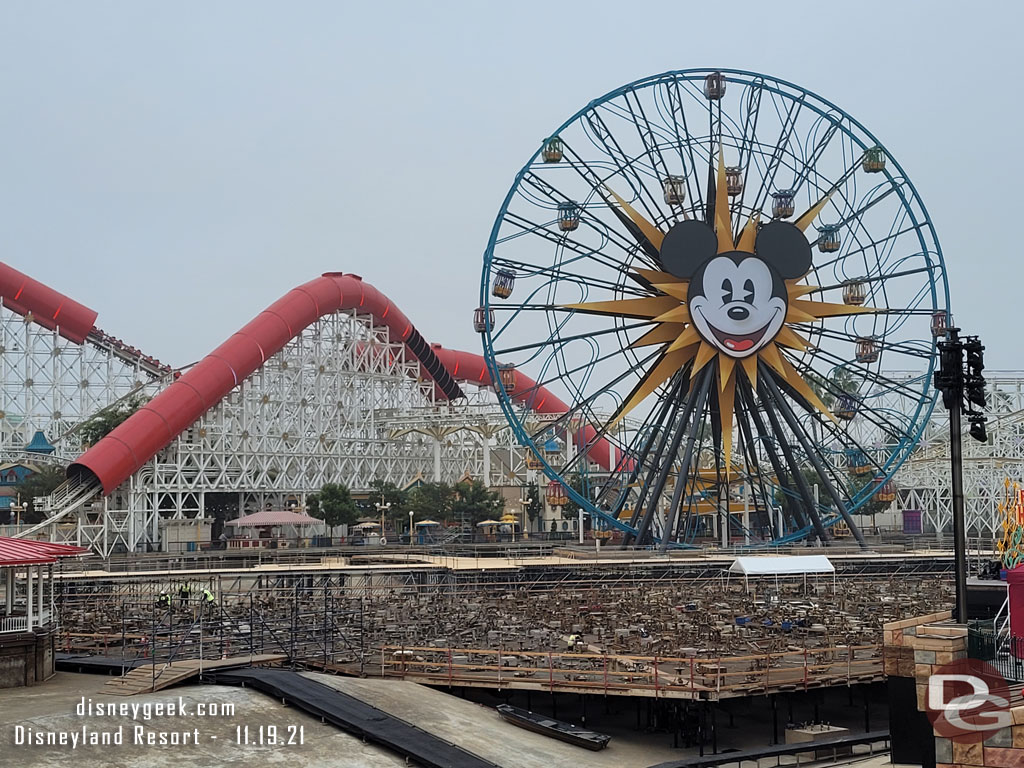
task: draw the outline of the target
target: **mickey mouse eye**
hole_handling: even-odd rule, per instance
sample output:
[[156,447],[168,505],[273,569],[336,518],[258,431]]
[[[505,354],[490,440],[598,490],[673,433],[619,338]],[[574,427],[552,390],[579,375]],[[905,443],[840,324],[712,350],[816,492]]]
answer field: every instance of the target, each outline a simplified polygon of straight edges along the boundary
[[723,292],[723,305],[733,301],[733,287],[731,281],[727,278],[723,280],[721,288]]
[[747,279],[744,283],[743,288],[746,294],[743,300],[752,306],[754,302],[755,290],[754,285],[751,279]]

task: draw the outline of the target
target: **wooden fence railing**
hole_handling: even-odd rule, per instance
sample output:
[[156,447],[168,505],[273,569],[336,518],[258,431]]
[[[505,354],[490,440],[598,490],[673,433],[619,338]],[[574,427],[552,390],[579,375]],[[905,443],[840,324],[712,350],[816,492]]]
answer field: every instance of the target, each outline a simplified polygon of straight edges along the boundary
[[710,694],[739,695],[782,688],[797,689],[870,680],[883,675],[882,650],[880,645],[843,646],[753,655],[709,658],[646,656],[595,653],[506,651],[501,649],[416,647],[386,645],[381,648],[381,675],[416,678],[456,685],[464,683],[491,684],[500,687],[527,687],[553,690],[571,688],[617,693],[633,691],[653,691],[655,696],[676,694],[706,697]]

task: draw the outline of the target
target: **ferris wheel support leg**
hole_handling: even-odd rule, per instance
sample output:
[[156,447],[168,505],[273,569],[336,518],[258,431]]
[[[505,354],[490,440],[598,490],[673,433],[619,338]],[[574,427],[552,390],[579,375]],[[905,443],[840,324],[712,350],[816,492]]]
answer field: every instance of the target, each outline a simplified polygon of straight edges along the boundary
[[[647,505],[637,530],[636,541],[638,545],[644,545],[650,528],[664,482],[671,465],[671,451],[666,451],[666,446],[673,431],[670,426],[664,430],[654,454],[652,466],[642,490],[641,497],[638,507],[646,501]],[[679,424],[686,424],[696,401],[691,397],[685,401],[681,401],[682,388],[676,394],[676,406],[671,416],[670,424],[677,421],[676,416],[680,410],[681,404],[683,413],[679,420]]]
[[[654,424],[665,424],[671,410],[671,422],[675,419],[681,404],[679,394],[689,370],[689,365],[676,374],[676,380],[664,402],[660,413]],[[630,521],[630,526],[636,528],[644,504],[646,500],[647,490],[654,478],[658,463],[655,461],[648,472],[646,481],[641,488]],[[654,439],[648,440],[639,458],[636,462],[630,477],[629,485],[635,483],[651,451]],[[656,457],[662,455],[670,430],[664,429],[658,437],[658,446],[654,453]],[[629,545],[634,539],[635,534],[631,533],[624,537],[623,548]],[[627,485],[626,492],[623,496],[623,502],[628,497],[629,489]],[[636,540],[639,545],[640,540],[637,534]]]
[[[676,479],[676,483],[661,540],[659,550],[664,553],[667,549],[670,538],[674,538],[675,533],[674,529],[678,510],[683,491],[687,484],[690,465],[697,436],[703,423],[702,419],[695,417],[692,421],[687,437],[687,442]],[[697,397],[696,413],[702,413],[709,398],[711,376],[706,376],[701,388],[701,392]],[[678,431],[680,437],[685,426],[681,423]],[[669,455],[670,462],[676,451],[672,450]],[[674,448],[679,447],[674,442]]]
[[[803,519],[798,505],[794,503],[792,496],[792,487],[788,479],[788,474],[770,443],[765,442],[765,449],[774,472],[780,488],[783,492],[780,515],[784,509],[797,529],[803,528],[810,523]],[[743,387],[739,390],[746,412],[750,415],[759,436],[764,436],[769,434],[762,419],[752,390],[745,382]],[[783,527],[781,523],[774,535],[778,537],[782,536]],[[752,455],[757,455],[754,449],[753,435],[751,435],[751,447]]]
[[[805,511],[813,526],[817,537],[823,546],[828,546],[829,542],[816,507],[809,487],[792,452],[791,444],[780,438],[785,434],[774,407],[777,403],[762,383],[758,388],[765,406],[765,410],[772,428],[773,434],[779,436],[779,445],[789,467],[790,474],[797,486]],[[759,370],[759,377],[763,383],[765,376],[770,375]]]
[[[698,395],[688,397],[676,427],[668,451],[661,456],[662,464],[656,483],[652,489],[647,509],[638,534],[638,542],[642,543],[644,535],[649,531],[674,461],[691,417],[699,407],[702,413],[713,376],[713,368],[709,366],[699,374]],[[661,537],[664,542],[670,535],[668,521],[666,521]]]
[[[744,453],[744,470],[745,506],[749,500],[754,500],[754,511],[757,512],[757,505],[754,495],[754,478],[756,474],[758,489],[762,502],[767,511],[767,526],[769,535],[772,539],[781,537],[781,526],[777,527],[769,508],[768,496],[760,470],[760,462],[751,431],[751,425],[747,418],[748,412],[746,405],[745,393],[740,392],[737,402],[737,414],[741,414],[737,421]],[[745,535],[745,543],[749,544],[750,533],[748,513],[748,519],[744,526],[746,530]]]
[[803,448],[841,516],[846,523],[854,537],[862,549],[866,549],[866,543],[860,530],[852,518],[821,463],[820,458],[815,451],[813,445],[809,442],[789,404],[784,401],[778,388],[770,373],[762,367],[762,375],[773,395],[781,413]]

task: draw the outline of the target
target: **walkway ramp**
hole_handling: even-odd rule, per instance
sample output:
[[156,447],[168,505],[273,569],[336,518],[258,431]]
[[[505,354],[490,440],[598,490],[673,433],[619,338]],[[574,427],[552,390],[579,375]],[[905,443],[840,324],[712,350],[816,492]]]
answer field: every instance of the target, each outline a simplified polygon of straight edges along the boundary
[[28,538],[40,531],[56,524],[69,514],[75,511],[102,491],[102,484],[96,479],[77,475],[70,478],[60,485],[48,496],[42,508],[47,517],[41,522],[15,534],[12,538]]
[[286,656],[282,654],[259,654],[261,655],[242,656],[216,660],[189,659],[156,666],[149,664],[137,667],[120,677],[106,681],[102,692],[111,695],[129,695],[154,692],[182,682],[212,670],[226,669],[256,665],[277,663],[286,660]]
[[250,686],[281,699],[288,704],[331,723],[344,730],[362,738],[382,745],[408,758],[417,765],[427,768],[499,768],[499,766],[349,695],[289,670],[265,669],[245,669],[214,674],[213,681],[222,684]]

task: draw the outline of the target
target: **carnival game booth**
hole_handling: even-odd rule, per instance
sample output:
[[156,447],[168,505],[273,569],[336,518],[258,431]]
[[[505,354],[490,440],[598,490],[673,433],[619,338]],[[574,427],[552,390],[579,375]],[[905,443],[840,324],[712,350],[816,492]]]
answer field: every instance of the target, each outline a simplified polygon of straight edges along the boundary
[[228,549],[263,548],[288,548],[307,544],[310,537],[310,528],[314,526],[323,526],[323,521],[304,514],[286,510],[264,510],[226,522],[235,529],[235,535],[227,540]]
[[27,686],[41,682],[53,675],[55,643],[58,624],[54,604],[53,567],[61,558],[77,556],[88,553],[85,548],[65,544],[0,537],[0,579],[3,601],[0,616],[0,688]]

